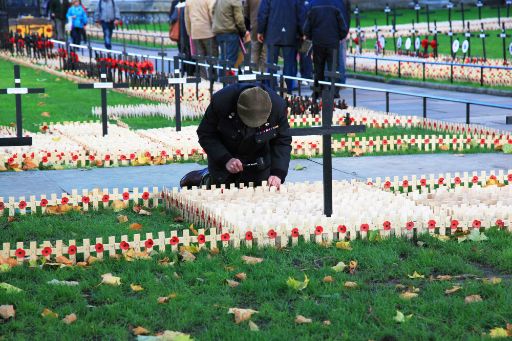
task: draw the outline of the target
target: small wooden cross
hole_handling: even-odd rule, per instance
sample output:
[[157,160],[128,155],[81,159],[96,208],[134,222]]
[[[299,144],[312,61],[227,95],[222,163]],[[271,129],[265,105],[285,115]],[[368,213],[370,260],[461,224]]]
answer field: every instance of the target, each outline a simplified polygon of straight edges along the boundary
[[175,103],[176,113],[175,117],[176,123],[176,131],[181,131],[181,95],[180,97],[181,91],[181,85],[192,83],[197,83],[201,82],[201,78],[196,75],[195,77],[181,77],[180,70],[175,68],[174,73],[174,77],[168,78],[168,85],[174,86],[175,92]]
[[332,143],[331,139],[333,134],[344,134],[362,132],[366,130],[365,125],[343,126],[332,126],[332,122],[334,107],[335,81],[341,76],[336,70],[337,52],[335,49],[333,60],[332,70],[325,73],[331,78],[331,83],[329,89],[324,88],[322,96],[323,101],[322,108],[322,126],[318,127],[300,128],[289,129],[289,133],[293,136],[302,136],[321,135],[323,139],[323,181],[324,203],[324,214],[329,218],[332,214]]
[[481,22],[482,18],[482,8],[484,5],[483,1],[481,0],[477,0],[476,5],[477,9],[478,7],[478,13],[479,19]]
[[22,118],[22,95],[29,94],[42,93],[46,92],[44,88],[21,88],[20,65],[14,65],[14,80],[15,86],[14,88],[0,89],[0,95],[15,95],[16,115],[16,137],[0,138],[0,146],[19,146],[32,145],[32,137],[23,137]]
[[481,23],[481,28],[480,32],[478,36],[481,40],[482,42],[483,54],[484,60],[487,60],[486,55],[486,45],[485,41],[488,36],[485,32],[484,29],[483,23]]
[[102,130],[103,136],[108,135],[108,124],[107,101],[107,89],[122,88],[128,88],[130,84],[126,83],[118,83],[108,82],[107,77],[105,64],[103,61],[101,64],[100,82],[89,84],[78,84],[78,89],[101,89],[101,98],[102,120]]
[[512,37],[512,35],[506,33],[505,23],[502,23],[502,28],[501,32],[496,36],[502,39],[503,58],[506,63],[507,60],[507,56],[506,39]]
[[416,13],[416,22],[420,22],[419,16],[421,9],[421,5],[420,5],[418,0],[415,0],[414,3],[414,9]]
[[466,11],[464,7],[464,2],[461,1],[460,4],[461,9],[456,11],[461,13],[462,25],[464,28],[465,26],[465,11]]

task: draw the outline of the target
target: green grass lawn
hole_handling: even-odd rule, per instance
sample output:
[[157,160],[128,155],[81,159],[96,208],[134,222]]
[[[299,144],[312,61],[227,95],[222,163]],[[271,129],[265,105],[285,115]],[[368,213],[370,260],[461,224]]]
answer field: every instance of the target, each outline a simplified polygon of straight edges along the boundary
[[[201,251],[194,262],[182,262],[172,253],[154,254],[151,259],[129,262],[122,260],[108,260],[97,262],[86,268],[70,267],[55,269],[20,266],[0,275],[0,280],[22,289],[20,293],[8,293],[0,288],[0,304],[13,304],[17,318],[2,322],[1,334],[7,339],[131,339],[131,328],[142,326],[152,334],[168,330],[184,332],[197,340],[285,340],[289,339],[310,340],[328,339],[351,340],[465,339],[476,340],[493,328],[505,326],[512,321],[512,281],[512,235],[503,231],[492,230],[485,232],[490,240],[483,242],[440,241],[429,236],[419,236],[419,241],[394,238],[380,241],[351,240],[352,251],[304,243],[294,247],[279,249],[221,249],[219,254]],[[20,222],[10,223],[2,229],[2,241],[61,238],[71,235],[86,236],[106,235],[118,229],[114,214],[100,213],[85,213],[80,219],[74,215],[54,217],[19,217]],[[226,313],[230,307],[247,308],[259,311],[250,318],[259,327],[259,331],[250,331],[247,321],[236,325],[233,316]],[[352,260],[358,261],[355,273],[335,272],[330,268],[341,261],[347,263]],[[302,282],[305,274],[310,279],[309,285],[303,291],[295,291],[285,284],[290,276]],[[101,285],[101,274],[110,273],[121,278],[121,286]],[[242,272],[248,277],[233,289],[225,281]],[[245,264],[241,258],[244,254],[262,258],[264,262],[253,265]],[[78,286],[59,286],[46,284],[53,279],[79,282]],[[162,223],[162,228],[172,223],[172,216],[156,217],[158,210],[150,218]],[[409,300],[399,297],[407,288],[418,291],[418,296]],[[66,325],[60,319],[74,312],[78,319],[74,324]],[[311,324],[297,324],[293,322],[298,314],[313,319]],[[483,277],[500,277],[502,282],[494,285],[482,282]],[[481,295],[482,302],[464,304],[468,295]],[[401,324],[395,321],[397,310],[411,317]],[[58,314],[59,318],[40,316],[45,307]],[[456,285],[461,286],[460,290],[448,296],[444,291]],[[174,265],[162,266],[158,261],[168,256]],[[170,295],[174,297],[164,304],[157,303],[158,298]],[[357,288],[348,289],[344,285],[346,281],[357,282]],[[142,285],[143,291],[132,292],[130,284]],[[416,279],[408,278],[416,271],[425,277]],[[440,275],[450,275],[442,281],[432,280]],[[332,276],[332,282],[324,282],[325,276]],[[22,229],[30,231],[23,237]],[[11,228],[19,231],[8,234]]]

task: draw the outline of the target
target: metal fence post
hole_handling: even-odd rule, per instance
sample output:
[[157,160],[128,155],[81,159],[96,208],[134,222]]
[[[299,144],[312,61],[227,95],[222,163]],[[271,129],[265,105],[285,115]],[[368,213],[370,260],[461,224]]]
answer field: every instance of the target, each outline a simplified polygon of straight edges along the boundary
[[483,86],[484,84],[484,68],[485,67],[481,66],[480,71],[480,85]]
[[453,84],[454,79],[453,74],[453,61],[450,65],[450,71],[451,69],[450,74],[450,82]]
[[401,62],[399,59],[398,64],[398,77],[401,78]]
[[375,75],[378,75],[378,60],[379,59],[375,58]]
[[390,100],[389,92],[386,91],[385,96],[386,94],[386,113],[389,113],[390,109],[389,111],[390,107],[390,102],[389,98]]
[[466,103],[466,124],[470,124],[470,103]]
[[354,88],[353,89],[353,107],[356,107],[357,105],[357,99],[356,90],[358,89]]
[[426,68],[425,62],[423,62],[423,67],[422,65],[423,71],[422,69],[423,74],[422,72],[423,76],[423,82],[427,81],[426,80],[426,72],[425,68]]
[[427,97],[423,97],[423,118],[427,118]]
[[353,66],[353,70],[355,74],[356,71],[356,62],[357,58],[354,54],[353,59],[354,57]]

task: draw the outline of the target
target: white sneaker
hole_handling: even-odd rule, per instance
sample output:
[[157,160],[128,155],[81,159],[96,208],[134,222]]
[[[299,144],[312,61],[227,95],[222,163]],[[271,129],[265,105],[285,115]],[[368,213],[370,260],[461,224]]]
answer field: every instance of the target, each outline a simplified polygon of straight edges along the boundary
[[304,86],[308,86],[309,84],[309,82],[305,81],[301,81],[301,85]]

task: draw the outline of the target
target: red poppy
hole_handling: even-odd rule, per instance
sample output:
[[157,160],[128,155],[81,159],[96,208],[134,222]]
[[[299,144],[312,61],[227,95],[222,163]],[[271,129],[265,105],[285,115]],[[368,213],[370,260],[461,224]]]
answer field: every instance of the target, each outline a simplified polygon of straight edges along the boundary
[[490,178],[492,180],[496,180],[496,176],[495,175],[491,175]]
[[425,38],[425,40],[424,38],[421,42],[421,45],[423,49],[427,49],[429,45],[429,40]]
[[409,185],[408,180],[403,180],[402,185],[402,187],[407,188]]
[[245,237],[246,240],[248,241],[252,241],[253,239],[253,233],[251,231],[247,231],[249,232],[246,232]]
[[104,196],[103,194],[102,201],[104,203],[108,203],[110,199],[109,200],[109,196],[110,195],[106,194]]
[[422,186],[426,186],[427,184],[427,180],[425,179],[420,179],[420,185]]
[[122,196],[123,198],[123,200],[129,200],[130,197],[129,192],[123,192]]
[[368,232],[369,230],[369,225],[365,223],[366,224],[361,224],[360,229],[363,232]]
[[229,233],[225,233],[221,235],[221,241],[229,241],[230,239],[230,235]]
[[128,250],[130,246],[128,242],[124,241],[121,241],[120,245],[119,245],[122,251],[123,250]]
[[436,221],[434,220],[429,220],[428,223],[428,228],[431,229],[435,229],[436,227]]
[[473,176],[472,179],[473,184],[474,183],[478,183],[479,178],[477,177],[479,176]]
[[415,223],[411,221],[406,223],[406,228],[407,230],[411,230],[413,229],[415,224],[413,224]]
[[430,46],[433,48],[431,49],[436,49],[438,45],[436,40],[432,40],[430,43]]
[[206,241],[205,235],[203,234],[199,234],[201,235],[198,235],[197,239],[199,244],[204,244]]
[[444,178],[442,177],[438,179],[438,184],[441,185],[444,183]]
[[128,158],[124,155],[120,155],[120,160],[124,161],[125,160]]
[[51,255],[52,253],[52,248],[50,247],[44,247],[41,252],[41,254],[45,257],[47,257]]
[[144,156],[148,158],[151,157],[151,153],[148,151],[146,151],[144,155]]
[[315,231],[315,235],[320,235],[322,234],[324,230],[322,226],[316,226]]
[[382,142],[383,145],[387,145],[388,143],[389,142],[385,139],[383,139]]
[[111,157],[108,153],[106,156],[105,154],[104,160],[106,161],[110,161]]
[[[415,144],[416,143],[416,139],[412,138],[410,141],[411,144]],[[427,141],[426,143],[428,143]]]
[[348,228],[344,225],[339,225],[338,228],[338,232],[341,233],[346,233],[347,229]]
[[15,252],[16,257],[19,258],[24,258],[26,254],[25,250],[24,250],[20,248],[18,248]]
[[149,198],[149,192],[144,192],[142,195],[142,199],[144,200],[148,200]]
[[95,244],[95,249],[97,253],[101,253],[104,252],[104,245],[102,243],[99,243]]
[[291,234],[293,238],[295,238],[299,237],[299,230],[298,228],[294,228],[291,230]]
[[359,38],[357,37],[353,39],[353,41],[355,45],[359,45]]
[[272,239],[276,238],[277,233],[274,231],[276,230],[270,229],[267,234],[270,239]]
[[512,174],[508,174],[507,178],[508,182],[512,182]]
[[506,227],[505,226],[505,224],[503,220],[501,219],[497,219],[495,223],[497,227],[502,228]]
[[77,161],[78,159],[78,155],[73,155],[72,158],[73,161]]
[[179,242],[179,238],[177,236],[173,236],[170,240],[170,244],[173,245],[177,245]]
[[42,157],[42,162],[45,163],[47,163],[48,162],[48,158],[45,156]]
[[77,249],[76,245],[70,245],[68,248],[67,254],[68,253],[70,255],[75,255],[77,251]]
[[386,181],[384,184],[384,188],[387,189],[389,189],[391,186],[391,182],[390,181]]
[[69,200],[69,198],[67,197],[63,197],[61,200],[61,204],[64,205],[68,204]]
[[373,186],[373,182],[370,181],[368,182],[367,183],[368,186]]
[[48,204],[48,200],[44,198],[44,199],[41,200],[40,205],[42,207],[46,207]]
[[472,225],[473,228],[478,228],[478,230],[481,226],[481,221],[479,220],[475,220],[477,219],[473,220]]
[[459,225],[459,221],[457,220],[452,220],[450,225],[451,229],[457,229],[458,225]]
[[459,178],[458,176],[454,178],[454,183],[458,185],[462,183],[460,182],[462,182],[460,176]]
[[383,224],[384,231],[385,229],[386,231],[391,229],[391,223],[389,221],[385,221]]
[[87,196],[83,196],[82,199],[82,203],[84,204],[88,204],[90,202],[90,198]]
[[22,201],[19,202],[19,205],[18,205],[21,210],[25,209],[27,207],[27,203],[26,202],[22,200]]
[[399,145],[403,144],[402,143],[402,140],[401,139],[397,139],[396,143]]
[[89,155],[89,159],[90,161],[94,161],[95,159],[94,155]]

